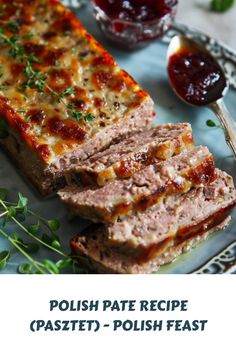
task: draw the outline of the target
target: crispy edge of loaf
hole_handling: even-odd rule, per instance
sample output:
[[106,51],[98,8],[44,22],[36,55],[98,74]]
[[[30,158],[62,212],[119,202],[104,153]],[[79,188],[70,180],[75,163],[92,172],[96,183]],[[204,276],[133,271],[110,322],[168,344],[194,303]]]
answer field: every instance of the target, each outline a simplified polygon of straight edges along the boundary
[[[104,165],[103,169],[99,164],[99,167],[92,167],[88,165],[89,159],[87,160],[85,165],[80,165],[69,168],[66,172],[66,177],[68,184],[75,182],[79,182],[82,186],[95,185],[103,186],[107,183],[115,179],[121,179],[130,177],[136,172],[151,164],[159,159],[161,160],[165,160],[182,152],[183,151],[191,149],[194,145],[194,139],[192,130],[189,123],[183,123],[182,125],[183,129],[180,134],[160,142],[155,141],[158,137],[158,132],[153,141],[140,146],[136,146],[134,151],[130,152],[119,160],[110,165]],[[122,141],[123,142],[111,146],[111,148],[118,149],[120,144],[126,142]],[[173,127],[175,124],[164,124],[163,128]],[[136,133],[132,135],[133,139],[137,134]],[[92,156],[96,159],[96,154]],[[99,160],[99,152],[97,157]],[[156,128],[152,128],[153,131]],[[161,128],[162,126],[156,127]]]
[[[94,222],[101,222],[106,223],[115,222],[118,217],[122,217],[129,214],[134,211],[144,212],[151,207],[162,202],[163,199],[168,196],[187,192],[194,186],[204,183],[204,184],[209,183],[216,178],[214,160],[212,154],[209,153],[205,158],[196,165],[191,167],[188,172],[183,175],[180,175],[182,179],[181,184],[176,184],[173,179],[171,184],[168,179],[167,184],[159,186],[155,192],[147,195],[142,195],[139,199],[135,198],[131,201],[126,201],[121,196],[121,201],[115,205],[109,206],[94,205],[93,203],[79,204],[78,200],[73,199],[77,189],[76,185],[67,187],[64,189],[58,192],[59,197],[62,202],[70,212],[83,218],[88,219]],[[109,188],[110,184],[104,187]]]
[[106,262],[106,254],[102,260],[98,257],[94,257],[87,252],[81,245],[79,241],[79,237],[76,237],[71,240],[71,246],[72,250],[77,255],[79,264],[83,267],[97,273],[120,274],[149,274],[155,272],[157,272],[160,267],[164,265],[172,262],[183,253],[189,252],[201,242],[204,241],[211,235],[215,232],[222,230],[227,227],[231,220],[231,216],[227,216],[225,220],[216,226],[207,231],[183,241],[179,244],[170,248],[168,253],[159,256],[155,259],[148,262],[146,264],[140,265],[136,263],[132,266],[124,269],[124,260],[125,259],[121,258],[118,266],[114,266],[114,259],[115,255],[112,255],[111,259]]
[[[103,131],[100,133],[86,145],[82,145],[76,150],[58,158],[57,164],[51,164],[47,165],[44,161],[42,161],[32,147],[31,148],[17,130],[10,125],[8,125],[8,137],[0,140],[0,145],[3,149],[13,161],[24,176],[26,176],[36,188],[41,195],[46,196],[55,194],[59,189],[63,188],[66,184],[64,173],[64,169],[71,163],[71,159],[75,159],[75,156],[82,161],[88,157],[90,152],[92,154],[100,149],[105,148],[105,144],[110,145],[114,139],[119,140],[130,134],[130,131],[139,131],[150,125],[153,121],[152,108],[153,110],[153,104],[151,99],[146,99],[139,108],[114,126],[109,127],[106,132],[106,135],[109,135],[109,130],[111,133],[103,143],[102,135]],[[139,126],[137,118],[139,114],[141,115],[147,103],[149,113],[146,118],[140,116],[141,125]],[[126,123],[125,128],[123,127],[119,134],[119,127],[125,124]],[[92,148],[89,147],[90,144]]]

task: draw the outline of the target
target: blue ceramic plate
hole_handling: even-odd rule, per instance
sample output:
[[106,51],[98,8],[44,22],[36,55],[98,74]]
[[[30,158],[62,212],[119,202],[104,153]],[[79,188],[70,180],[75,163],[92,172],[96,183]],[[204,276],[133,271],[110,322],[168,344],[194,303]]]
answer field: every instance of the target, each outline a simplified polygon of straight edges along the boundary
[[[135,52],[123,51],[109,45],[98,29],[92,16],[90,6],[79,9],[74,9],[81,21],[86,27],[114,56],[122,68],[126,70],[149,92],[156,104],[156,110],[158,117],[156,123],[160,124],[169,122],[173,123],[186,121],[191,123],[195,138],[196,144],[207,145],[215,157],[217,166],[232,175],[236,178],[236,165],[231,153],[225,142],[223,131],[218,128],[210,128],[206,126],[206,120],[211,119],[216,120],[212,113],[206,109],[189,107],[180,101],[173,93],[168,83],[166,71],[166,57],[168,37],[164,41],[156,41],[146,48]],[[236,272],[236,209],[231,224],[225,231],[216,233],[190,252],[181,256],[174,262],[161,268],[157,273],[215,273]],[[19,191],[29,198],[31,208],[49,219],[58,218],[62,224],[59,234],[61,236],[63,252],[69,252],[69,239],[84,228],[87,222],[80,220],[70,221],[63,207],[57,197],[49,200],[43,200],[38,197],[27,183],[18,173],[14,166],[1,151],[0,153],[0,187],[10,190],[11,197],[16,199],[17,192]],[[182,26],[177,25],[168,33],[169,37],[176,32],[183,32],[204,42],[219,59],[224,66],[230,79],[231,87],[225,99],[226,105],[234,116],[236,111],[236,54],[225,46],[203,35]],[[16,273],[18,265],[26,260],[21,256],[13,252],[8,265],[1,273]],[[10,248],[6,240],[0,237],[0,251]],[[40,250],[39,257],[51,257],[46,250]],[[9,225],[9,232],[15,232]],[[70,1],[71,5],[78,2]]]

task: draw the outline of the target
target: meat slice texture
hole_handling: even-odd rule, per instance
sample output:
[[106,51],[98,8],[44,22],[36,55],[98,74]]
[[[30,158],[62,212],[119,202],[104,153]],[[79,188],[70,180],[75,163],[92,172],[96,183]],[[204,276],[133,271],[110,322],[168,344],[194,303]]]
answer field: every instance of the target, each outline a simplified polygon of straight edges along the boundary
[[112,145],[107,149],[94,155],[83,163],[70,166],[66,174],[68,183],[75,182],[85,186],[95,184],[102,186],[116,178],[121,179],[130,177],[136,172],[153,163],[159,159],[164,160],[169,158],[193,147],[194,141],[191,127],[189,123],[179,123],[173,124],[160,125],[140,133],[137,133],[119,143]]
[[210,183],[215,177],[215,169],[213,157],[206,147],[194,147],[192,150],[184,152],[165,161],[158,162],[148,166],[136,173],[131,178],[120,180],[115,180],[102,187],[97,187],[84,189],[74,185],[69,186],[58,193],[62,201],[72,213],[96,222],[112,222],[116,221],[118,217],[122,217],[134,211],[138,211],[142,212],[154,205],[159,203],[167,196],[173,194],[186,192],[193,186],[203,183]]
[[[3,137],[0,141],[0,145],[14,160],[24,174],[28,176],[40,192],[45,195],[52,194],[61,187],[65,185],[64,170],[74,163],[78,163],[85,160],[94,154],[128,137],[135,132],[140,132],[150,127],[155,117],[153,110],[153,102],[149,95],[140,87],[130,75],[121,69],[110,54],[89,34],[71,11],[63,6],[59,1],[51,0],[43,0],[27,1],[19,0],[16,7],[8,1],[0,1],[0,5],[4,5],[2,12],[4,19],[1,24],[4,34],[10,41],[0,42],[1,62],[6,63],[1,70],[0,88],[0,122],[4,129]],[[12,30],[9,26],[10,21],[17,24],[18,44],[23,49],[17,56],[11,55],[12,47],[11,39],[13,35]],[[37,80],[27,76],[26,64],[29,59],[34,71],[38,73]],[[35,33],[32,38],[28,38],[25,34],[31,32]]]
[[198,186],[193,188],[187,193],[168,197],[165,202],[143,213],[133,214],[122,221],[109,226],[101,225],[94,225],[86,230],[80,235],[72,239],[71,244],[72,248],[76,254],[78,254],[82,261],[86,261],[88,266],[103,272],[105,271],[113,273],[150,273],[158,269],[159,266],[170,262],[183,252],[187,251],[204,239],[211,233],[224,227],[230,222],[230,213],[236,203],[236,191],[231,177],[224,172],[217,170],[217,179],[209,185]]

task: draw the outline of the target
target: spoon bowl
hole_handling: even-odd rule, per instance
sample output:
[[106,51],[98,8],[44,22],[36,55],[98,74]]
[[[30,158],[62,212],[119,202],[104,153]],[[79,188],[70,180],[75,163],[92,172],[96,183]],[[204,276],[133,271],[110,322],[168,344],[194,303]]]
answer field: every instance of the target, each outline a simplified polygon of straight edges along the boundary
[[178,97],[185,102],[193,106],[198,106],[207,107],[213,111],[219,119],[225,132],[225,137],[227,142],[231,148],[236,159],[236,125],[225,105],[223,99],[229,87],[229,83],[222,68],[217,61],[211,54],[202,44],[183,35],[174,36],[169,45],[167,55],[169,80],[172,88]]

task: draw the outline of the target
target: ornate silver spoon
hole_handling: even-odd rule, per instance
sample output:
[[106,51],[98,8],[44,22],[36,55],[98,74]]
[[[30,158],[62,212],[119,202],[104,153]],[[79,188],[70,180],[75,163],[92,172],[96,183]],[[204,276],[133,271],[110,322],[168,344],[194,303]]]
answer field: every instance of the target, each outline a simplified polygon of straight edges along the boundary
[[182,35],[174,36],[169,45],[167,54],[168,64],[168,71],[170,83],[176,94],[185,102],[191,105],[198,106],[205,106],[211,109],[219,119],[224,130],[226,141],[231,148],[236,159],[236,124],[231,116],[224,103],[223,99],[228,89],[229,85],[224,73],[217,61],[204,46],[197,42]]

